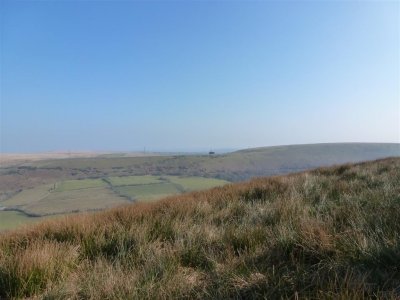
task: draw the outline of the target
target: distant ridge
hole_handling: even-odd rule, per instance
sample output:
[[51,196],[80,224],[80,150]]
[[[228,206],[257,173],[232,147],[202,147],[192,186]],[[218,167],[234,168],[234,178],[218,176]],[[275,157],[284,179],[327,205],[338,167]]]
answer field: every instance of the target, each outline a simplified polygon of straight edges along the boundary
[[395,153],[400,154],[400,143],[374,143],[352,142],[345,142],[341,143],[322,143],[300,144],[276,145],[272,146],[252,147],[254,148],[240,149],[231,153],[240,152],[251,152],[264,151],[267,149],[273,149],[280,150],[278,149],[297,148],[297,149],[304,148],[316,148],[327,147],[332,149],[332,147],[352,149],[357,151],[362,150],[366,150],[374,152],[389,151],[395,151]]
[[[324,166],[373,160],[389,157],[400,157],[400,143],[322,143],[320,144],[309,144],[263,147],[246,149],[224,154],[209,155],[159,154],[133,157],[123,154],[104,154],[92,157],[75,157],[26,162],[11,166],[3,165],[0,169],[0,179],[3,174],[11,177],[12,182],[19,182],[28,178],[33,181],[36,176],[41,181],[44,175],[53,178],[101,178],[107,174],[111,176],[142,175],[174,175],[212,177],[232,181],[246,180],[253,177],[286,174]],[[10,183],[2,185],[0,180],[0,190],[10,189]]]
[[256,176],[262,176],[284,174],[319,167],[347,163],[351,163],[372,160],[389,157],[395,157],[400,156],[400,143],[322,143],[320,144],[308,144],[277,146],[253,148],[241,150],[217,157],[209,167],[210,171],[220,174],[224,174],[224,178],[236,181],[250,178]]

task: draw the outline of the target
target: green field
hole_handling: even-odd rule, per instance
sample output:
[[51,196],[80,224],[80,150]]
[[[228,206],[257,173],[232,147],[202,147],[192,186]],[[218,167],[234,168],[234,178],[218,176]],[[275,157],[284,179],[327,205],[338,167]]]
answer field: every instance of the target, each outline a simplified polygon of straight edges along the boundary
[[22,207],[26,205],[31,205],[40,201],[49,195],[53,186],[54,185],[40,185],[33,188],[27,189],[20,192],[6,201],[0,202],[1,205],[7,207]]
[[15,228],[24,224],[27,224],[43,220],[43,218],[35,218],[29,217],[25,215],[22,213],[14,211],[0,211],[0,230],[6,230]]
[[140,185],[130,186],[122,186],[114,188],[123,195],[129,196],[130,198],[141,201],[156,200],[167,196],[179,194],[180,192],[175,185],[168,183],[161,183],[157,184]]
[[[76,180],[57,183],[55,191],[52,185],[43,185],[30,189],[25,190],[19,193],[7,200],[0,203],[3,206],[11,208],[17,208],[22,210],[29,214],[38,215],[60,214],[81,211],[102,209],[128,203],[127,199],[121,197],[108,188],[102,180]],[[96,185],[99,187],[91,187]]]
[[107,179],[110,183],[111,185],[116,186],[137,185],[153,184],[157,183],[161,183],[164,181],[160,180],[159,176],[121,176],[115,177],[117,176],[113,177],[108,177]]
[[152,176],[129,176],[126,178],[122,177],[118,177],[118,180],[109,180],[116,184],[114,187],[118,194],[127,196],[128,198],[140,201],[156,200],[167,196],[179,194],[185,192],[197,191],[224,185],[228,183],[227,181],[212,178],[194,177],[164,176],[160,177]]
[[191,191],[195,191],[202,190],[224,185],[230,182],[227,181],[218,179],[211,178],[193,177],[168,176],[164,176],[165,179],[174,184],[181,186],[184,190],[188,192]]
[[[57,182],[50,184],[41,185],[21,191],[5,201],[0,202],[0,205],[9,208],[18,208],[29,215],[40,216],[45,216],[78,212],[104,209],[130,203],[133,201],[152,201],[173,195],[220,186],[229,183],[226,181],[212,178],[194,177],[168,176],[154,176],[146,175],[144,176],[116,176],[94,179],[66,180]],[[19,213],[10,212],[6,212],[0,220],[0,225],[6,228],[12,228],[24,223],[28,223],[34,220],[40,220],[40,218],[32,218]]]
[[59,214],[82,211],[102,209],[127,203],[131,200],[145,201],[159,199],[170,195],[174,195],[185,192],[210,188],[228,183],[227,181],[212,178],[167,176],[163,177],[155,176],[128,176],[124,177],[112,177],[100,179],[68,180],[46,185],[40,185],[34,188],[24,190],[18,193],[6,201],[0,202],[2,206],[21,209],[29,214],[40,215]]
[[105,187],[107,185],[103,180],[99,179],[84,179],[80,180],[72,180],[62,181],[61,183],[55,184],[55,192],[60,192],[73,190],[91,188],[101,187]]
[[22,208],[25,211],[29,213],[41,215],[54,214],[59,214],[75,212],[79,212],[91,210],[95,210],[108,208],[129,203],[126,199],[117,195],[107,188],[99,187],[101,188],[92,188],[72,190],[63,192],[56,192],[50,193],[50,195],[38,202],[27,205]]

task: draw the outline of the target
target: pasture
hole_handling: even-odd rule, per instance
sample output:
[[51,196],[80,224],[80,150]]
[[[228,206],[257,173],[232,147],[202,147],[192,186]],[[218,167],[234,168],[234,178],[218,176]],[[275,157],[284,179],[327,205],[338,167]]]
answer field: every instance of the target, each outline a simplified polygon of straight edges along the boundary
[[153,176],[147,175],[149,176],[122,176],[116,177],[118,176],[108,177],[107,179],[109,183],[113,186],[118,186],[137,185],[142,185],[149,184],[162,183],[162,180],[158,177],[160,176]]
[[24,214],[20,212],[12,211],[0,211],[0,231],[5,230],[11,229],[15,228],[24,224],[27,224],[43,220],[43,218],[35,218],[29,217]]
[[212,188],[217,186],[221,186],[228,183],[228,181],[212,178],[191,177],[171,176],[165,176],[164,179],[176,185],[178,185],[182,187],[186,192],[193,191],[197,191]]
[[180,193],[178,189],[172,184],[168,183],[160,183],[156,184],[135,185],[125,186],[120,186],[115,188],[121,195],[125,195],[130,198],[135,200],[144,201],[148,201],[155,200],[172,195],[175,195]]
[[26,205],[22,209],[28,213],[38,215],[48,215],[70,213],[104,209],[129,203],[126,199],[117,195],[109,188],[97,187],[99,188],[90,188],[70,190],[61,192],[52,192],[45,198],[38,202]]
[[106,187],[106,183],[101,179],[84,179],[80,180],[70,180],[62,181],[61,183],[55,184],[55,191],[57,192],[61,192],[80,189],[95,188],[102,187]]
[[47,197],[50,193],[53,186],[54,185],[47,184],[49,185],[40,185],[33,188],[27,189],[20,192],[15,195],[9,199],[8,199],[4,201],[0,202],[1,205],[7,207],[23,207],[26,205],[31,205],[40,201]]
[[89,211],[100,210],[127,204],[137,201],[154,201],[165,197],[198,190],[206,189],[227,184],[227,181],[212,178],[194,177],[166,176],[155,176],[146,175],[142,176],[115,176],[91,179],[64,180],[50,184],[44,184],[31,188],[26,189],[21,191],[5,201],[0,201],[0,205],[10,209],[20,210],[28,215],[19,212],[11,211],[4,212],[0,217],[0,230],[4,228],[12,228],[24,223],[29,223],[34,220],[40,220],[40,218],[32,218],[28,216],[40,217]]

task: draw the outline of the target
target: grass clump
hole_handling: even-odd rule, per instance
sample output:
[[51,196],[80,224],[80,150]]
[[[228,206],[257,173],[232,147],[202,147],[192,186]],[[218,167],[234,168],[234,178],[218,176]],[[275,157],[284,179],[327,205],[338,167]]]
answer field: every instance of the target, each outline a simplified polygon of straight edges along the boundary
[[42,240],[37,240],[24,247],[20,247],[12,251],[2,251],[0,257],[0,295],[7,297],[11,296],[16,297],[26,297],[40,293],[47,287],[64,279],[66,275],[74,269],[78,261],[78,251],[77,247],[69,245],[51,242],[47,242]]
[[389,158],[379,161],[325,168],[284,176],[264,178],[169,198],[157,203],[140,203],[97,213],[52,220],[21,230],[2,234],[0,241],[0,298],[58,298],[79,299],[83,298],[150,299],[178,298],[183,299],[266,298],[271,299],[290,298],[333,299],[400,298],[400,158]]

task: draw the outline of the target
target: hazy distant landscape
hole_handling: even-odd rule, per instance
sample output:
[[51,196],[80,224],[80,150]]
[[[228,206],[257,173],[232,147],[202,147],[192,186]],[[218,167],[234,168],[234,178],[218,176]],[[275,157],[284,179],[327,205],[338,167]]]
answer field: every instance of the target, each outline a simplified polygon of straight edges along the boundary
[[0,206],[1,212],[0,225],[3,229],[15,227],[24,223],[39,221],[42,217],[99,210],[140,201],[151,201],[188,192],[201,190],[249,179],[253,177],[291,173],[322,166],[351,162],[355,162],[395,156],[400,156],[400,144],[352,144],[322,144],[283,146],[248,149],[225,154],[183,155],[158,155],[154,154],[145,156],[132,154],[98,154],[90,153],[87,158],[80,154],[75,157],[47,157],[43,155],[24,157],[24,162],[18,161],[0,167]]

